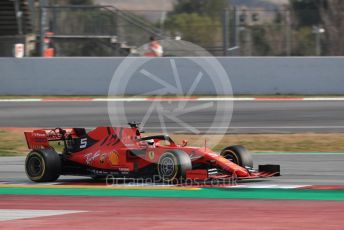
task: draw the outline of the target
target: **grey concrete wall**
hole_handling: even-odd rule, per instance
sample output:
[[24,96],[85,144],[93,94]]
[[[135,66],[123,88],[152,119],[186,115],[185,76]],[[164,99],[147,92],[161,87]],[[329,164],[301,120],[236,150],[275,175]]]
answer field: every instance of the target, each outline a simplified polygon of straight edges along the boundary
[[[243,94],[344,94],[344,57],[335,57],[333,58],[222,58],[218,59],[229,76],[234,93]],[[114,73],[124,59],[121,58],[54,58],[50,59],[34,58],[15,59],[11,58],[0,58],[0,95],[107,95],[110,83]],[[137,71],[131,76],[126,89],[126,94],[141,94],[153,89],[150,81]],[[189,89],[199,71],[185,64],[179,65],[177,60],[178,70],[181,76],[184,93]],[[207,78],[203,79],[196,89],[195,94],[215,94],[215,88]],[[157,70],[157,74],[162,79],[173,84],[173,76],[161,65],[156,65],[152,67]]]

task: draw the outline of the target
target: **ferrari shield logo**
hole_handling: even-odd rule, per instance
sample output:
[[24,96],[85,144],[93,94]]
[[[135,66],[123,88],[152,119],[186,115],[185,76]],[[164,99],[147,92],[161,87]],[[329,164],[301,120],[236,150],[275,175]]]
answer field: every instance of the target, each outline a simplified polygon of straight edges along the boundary
[[150,160],[153,160],[154,158],[154,154],[155,156],[154,151],[150,151],[149,153],[148,151],[148,156]]

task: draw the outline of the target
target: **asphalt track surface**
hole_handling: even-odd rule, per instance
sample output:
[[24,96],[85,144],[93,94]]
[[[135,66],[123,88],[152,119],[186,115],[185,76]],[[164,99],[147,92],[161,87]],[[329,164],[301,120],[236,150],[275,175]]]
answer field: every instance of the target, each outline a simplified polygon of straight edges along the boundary
[[[113,189],[103,186],[96,188],[99,184],[86,189],[69,187],[63,188],[63,185],[32,185],[24,175],[24,157],[6,157],[0,158],[0,183],[8,180],[11,184],[24,183],[11,188],[4,184],[0,186],[0,229],[10,229],[14,230],[29,229],[35,230],[46,229],[74,229],[93,229],[101,227],[103,229],[192,229],[241,229],[245,228],[258,229],[342,229],[344,222],[342,216],[344,209],[344,199],[342,190],[325,190],[327,186],[319,190],[295,189],[282,188],[283,184],[292,187],[291,185],[339,185],[344,184],[342,179],[344,174],[343,155],[335,154],[309,154],[305,155],[287,154],[278,155],[264,154],[254,154],[255,165],[268,162],[282,164],[282,177],[263,179],[247,182],[239,182],[239,184],[251,184],[263,186],[255,189],[231,189],[221,188],[199,189],[178,187],[178,190],[153,190],[142,187],[138,190],[129,185],[126,189]],[[80,182],[90,185],[92,180],[73,177],[63,177],[58,181],[70,182],[67,184],[76,184]],[[265,189],[268,184],[282,186]],[[326,162],[325,166],[320,162]]]
[[[344,132],[344,101],[252,101],[248,102],[236,101],[234,105],[234,112],[231,127],[223,127],[227,133],[284,133],[307,132]],[[0,102],[0,127],[90,127],[111,125],[108,115],[106,102],[69,101],[67,102]],[[254,155],[256,165],[269,163],[280,164],[283,176],[278,178],[261,179],[259,183],[278,184],[323,185],[344,185],[344,155],[338,154],[278,154]],[[0,181],[28,182],[24,172],[24,158],[0,158]],[[184,122],[201,130],[209,128],[209,121],[213,121],[215,109],[211,107],[201,111],[191,112],[182,117]],[[141,121],[152,102],[124,102],[125,116],[128,121]],[[145,126],[145,130],[160,132],[159,114],[153,112]],[[188,132],[183,127],[179,127],[178,121],[164,120],[170,132]],[[187,106],[199,106],[205,102],[187,102]],[[162,101],[163,106],[173,107],[175,102]],[[66,180],[73,179],[69,177],[61,177]]]
[[[233,107],[233,115],[230,127],[224,126],[213,117],[217,112],[221,112],[221,104],[218,106],[211,106],[206,108],[185,113],[181,118],[187,126],[180,125],[180,122],[174,121],[170,119],[164,119],[164,124],[169,132],[183,133],[191,131],[186,127],[194,127],[201,132],[209,132],[213,129],[215,134],[217,131],[229,133],[292,133],[315,132],[323,133],[328,132],[344,132],[344,101],[235,101]],[[67,102],[0,102],[0,127],[83,127],[92,128],[98,126],[112,126],[108,114],[107,102],[97,101],[69,101]],[[126,121],[142,121],[147,112],[147,108],[154,102],[148,101],[132,102],[118,102],[118,106],[124,106],[124,113],[118,113],[119,120],[125,125]],[[150,116],[144,126],[145,130],[151,132],[159,132],[162,130],[159,118],[159,113],[155,111]],[[161,104],[166,111],[173,108],[179,102],[169,101],[162,101]],[[190,107],[197,108],[208,102],[196,101],[190,101],[185,105]],[[213,102],[216,103],[228,103],[226,102]]]
[[[7,214],[10,220],[0,222],[0,229],[70,229],[94,229],[100,226],[104,229],[171,229],[182,228],[213,229],[241,229],[245,228],[262,229],[342,229],[344,205],[343,201],[307,200],[267,200],[268,192],[264,193],[264,198],[256,199],[220,199],[154,198],[67,196],[38,195],[34,196],[22,195],[0,195],[0,214]],[[231,128],[223,127],[227,133],[278,133],[311,132],[344,132],[344,102],[258,102],[235,102]],[[111,125],[107,114],[107,104],[103,102],[22,102],[10,103],[0,102],[0,127],[92,127],[104,125]],[[326,185],[344,185],[344,154],[273,154],[254,154],[255,165],[270,163],[281,165],[281,177],[261,179],[250,181],[240,181],[239,184],[259,186]],[[32,184],[26,177],[24,169],[25,157],[0,157],[0,182]],[[214,110],[193,112],[183,117],[185,122],[201,130],[207,130],[214,115]],[[127,102],[125,106],[127,120],[140,121],[145,114],[145,111],[151,102]],[[148,131],[160,131],[158,114],[153,113],[145,128]],[[58,181],[74,183],[92,183],[91,179],[80,177],[62,177]],[[175,122],[169,121],[165,123],[172,132],[187,132]],[[48,212],[70,212],[70,214],[32,217],[36,212],[42,215]],[[202,102],[189,102],[194,106]],[[169,107],[172,103],[164,102]],[[21,216],[30,215],[26,219]],[[18,188],[20,192],[26,189]]]
[[[239,184],[250,185],[260,185],[264,186],[269,185],[279,185],[283,186],[296,185],[303,185],[307,186],[316,185],[344,185],[344,154],[299,154],[295,153],[285,154],[259,154],[253,154],[255,167],[256,167],[260,164],[265,164],[269,163],[281,165],[281,170],[282,176],[278,177],[244,181],[239,181]],[[27,178],[25,172],[24,165],[25,157],[0,157],[0,182],[23,183],[31,183]],[[92,179],[81,177],[71,177],[61,176],[59,182],[92,182]]]

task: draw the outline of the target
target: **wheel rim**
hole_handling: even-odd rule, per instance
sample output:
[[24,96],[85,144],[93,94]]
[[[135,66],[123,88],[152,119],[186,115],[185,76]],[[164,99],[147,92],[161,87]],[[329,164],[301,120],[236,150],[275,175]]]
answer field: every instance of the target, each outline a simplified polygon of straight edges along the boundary
[[224,159],[225,158],[233,163],[238,164],[239,166],[239,161],[237,156],[236,154],[232,152],[227,150],[224,155]]
[[43,164],[42,160],[38,157],[37,156],[33,156],[29,158],[28,164],[27,171],[28,169],[28,174],[33,177],[36,177],[41,175],[43,171]]
[[160,163],[159,168],[160,171],[162,176],[165,177],[170,177],[174,175],[175,170],[175,166],[174,161],[173,159],[169,157],[166,157],[162,159]]

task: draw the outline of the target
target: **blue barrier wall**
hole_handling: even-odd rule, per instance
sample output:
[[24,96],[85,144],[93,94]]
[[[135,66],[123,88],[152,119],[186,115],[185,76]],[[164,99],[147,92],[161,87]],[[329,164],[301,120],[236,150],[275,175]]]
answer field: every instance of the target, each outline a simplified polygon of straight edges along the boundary
[[[239,94],[344,94],[344,57],[314,58],[274,58],[239,58],[233,57],[231,58],[221,58],[217,59],[224,69],[230,79],[234,93]],[[122,62],[124,58],[53,58],[49,59],[39,58],[25,58],[21,59],[7,58],[0,58],[0,95],[107,95],[111,80],[116,70]],[[139,94],[151,90],[152,84],[137,71],[126,90],[126,94]],[[198,73],[193,68],[186,64],[177,66],[183,81],[183,86],[185,94]],[[201,94],[216,95],[216,90],[209,85],[209,81],[204,78],[195,90],[194,94]],[[171,74],[166,73],[158,77],[164,80],[171,81]],[[164,73],[164,69],[159,72]]]

